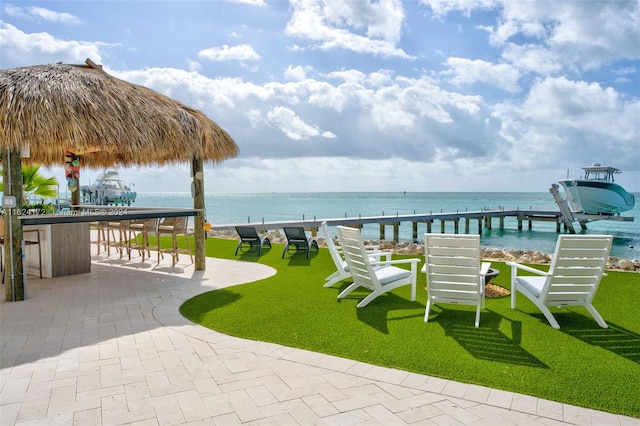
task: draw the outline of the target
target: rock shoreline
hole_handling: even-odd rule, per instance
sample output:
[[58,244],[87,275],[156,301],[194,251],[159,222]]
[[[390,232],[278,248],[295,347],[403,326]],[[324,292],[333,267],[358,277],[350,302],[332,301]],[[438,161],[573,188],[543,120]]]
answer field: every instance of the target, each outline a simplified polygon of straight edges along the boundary
[[[545,253],[528,250],[511,250],[491,248],[481,248],[481,256],[483,260],[504,262],[513,261],[521,263],[540,264],[549,264],[551,260],[551,255]],[[424,255],[424,245],[420,244],[408,242],[382,241],[376,241],[370,240],[366,244],[374,244],[379,246],[381,251],[388,251],[394,253],[410,255]],[[606,268],[609,270],[616,270],[634,272],[640,272],[640,259],[631,260],[614,257],[609,257]],[[215,238],[233,239],[238,240],[236,231],[209,231],[208,235]],[[268,232],[268,237],[273,243],[280,244],[286,243],[286,237],[277,230]],[[320,247],[326,247],[326,243],[324,238],[316,238]]]

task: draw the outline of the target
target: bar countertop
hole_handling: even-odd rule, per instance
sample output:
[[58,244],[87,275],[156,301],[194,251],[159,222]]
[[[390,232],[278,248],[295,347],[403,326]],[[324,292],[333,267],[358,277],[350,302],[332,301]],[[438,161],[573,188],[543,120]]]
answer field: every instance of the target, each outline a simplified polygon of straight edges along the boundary
[[117,206],[81,205],[83,206],[72,206],[72,210],[59,212],[54,214],[28,214],[18,215],[23,225],[39,225],[69,223],[96,222],[97,221],[113,221],[168,217],[195,216],[201,215],[204,210],[194,209],[161,208]]

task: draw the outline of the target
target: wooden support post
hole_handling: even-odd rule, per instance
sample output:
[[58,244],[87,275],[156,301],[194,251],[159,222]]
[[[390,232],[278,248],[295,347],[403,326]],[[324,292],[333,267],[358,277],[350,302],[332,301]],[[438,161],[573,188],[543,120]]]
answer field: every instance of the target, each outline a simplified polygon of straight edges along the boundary
[[560,233],[561,231],[561,220],[558,220],[556,223],[556,229],[557,233]]
[[382,223],[381,222],[379,226],[380,232],[380,240],[384,240],[385,238],[385,225]]
[[441,233],[445,233],[445,220],[441,220]]
[[206,270],[205,240],[205,231],[204,227],[205,219],[205,200],[203,168],[203,159],[194,157],[192,161],[192,192],[194,208],[202,211],[194,217],[195,262],[195,270]]
[[81,202],[80,198],[80,192],[81,194],[79,180],[74,178],[76,184],[76,188],[75,190],[71,192],[71,205],[79,206]]
[[16,201],[16,208],[5,210],[4,219],[5,224],[4,263],[4,274],[5,300],[9,302],[25,300],[23,273],[22,243],[23,237],[22,224],[17,213],[22,207],[23,182],[21,166],[20,150],[14,150],[7,149],[2,156],[4,196],[14,196]]
[[459,219],[455,219],[453,220],[454,224],[454,233],[457,234],[459,233]]
[[518,224],[518,229],[520,232],[523,228],[522,219],[519,215],[517,220]]
[[416,241],[418,236],[418,223],[414,221],[412,223],[412,237],[413,241]]
[[480,236],[482,233],[483,228],[482,223],[482,218],[478,218],[478,232]]
[[500,230],[504,230],[504,216],[501,216],[499,219],[499,226]]
[[528,229],[531,230],[532,230],[532,221],[530,218],[528,221]]
[[465,234],[469,234],[470,230],[470,220],[469,218],[465,218]]
[[396,222],[393,224],[394,240],[395,242],[399,242],[399,230],[400,222]]
[[431,233],[432,231],[432,225],[433,221],[432,220],[428,220],[427,223],[427,233]]

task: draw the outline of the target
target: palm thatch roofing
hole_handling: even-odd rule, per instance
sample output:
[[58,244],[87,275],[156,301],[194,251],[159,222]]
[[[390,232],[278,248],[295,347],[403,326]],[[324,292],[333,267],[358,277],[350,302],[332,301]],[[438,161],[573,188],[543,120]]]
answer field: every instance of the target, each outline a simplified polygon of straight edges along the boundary
[[0,70],[0,149],[20,149],[28,145],[31,157],[24,161],[48,166],[65,163],[64,154],[68,150],[82,156],[82,165],[96,168],[117,165],[163,165],[168,163],[185,162],[195,158],[216,162],[238,155],[238,148],[229,134],[203,113],[148,88],[118,79],[105,72],[88,58],[85,65],[49,64]]

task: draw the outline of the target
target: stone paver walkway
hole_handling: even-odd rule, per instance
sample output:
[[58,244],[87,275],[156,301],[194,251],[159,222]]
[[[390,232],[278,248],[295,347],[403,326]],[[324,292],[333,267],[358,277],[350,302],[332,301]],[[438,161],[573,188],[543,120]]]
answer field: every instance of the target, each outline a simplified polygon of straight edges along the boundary
[[29,278],[27,301],[1,304],[0,353],[0,425],[237,425],[406,425],[640,425],[640,419],[619,416],[513,393],[395,370],[277,345],[234,338],[195,325],[179,315],[178,308],[186,299],[203,292],[272,276],[275,271],[260,264],[207,258],[207,272],[195,272],[185,256],[176,267],[136,258],[129,262],[112,257],[93,256],[92,273],[53,279]]

